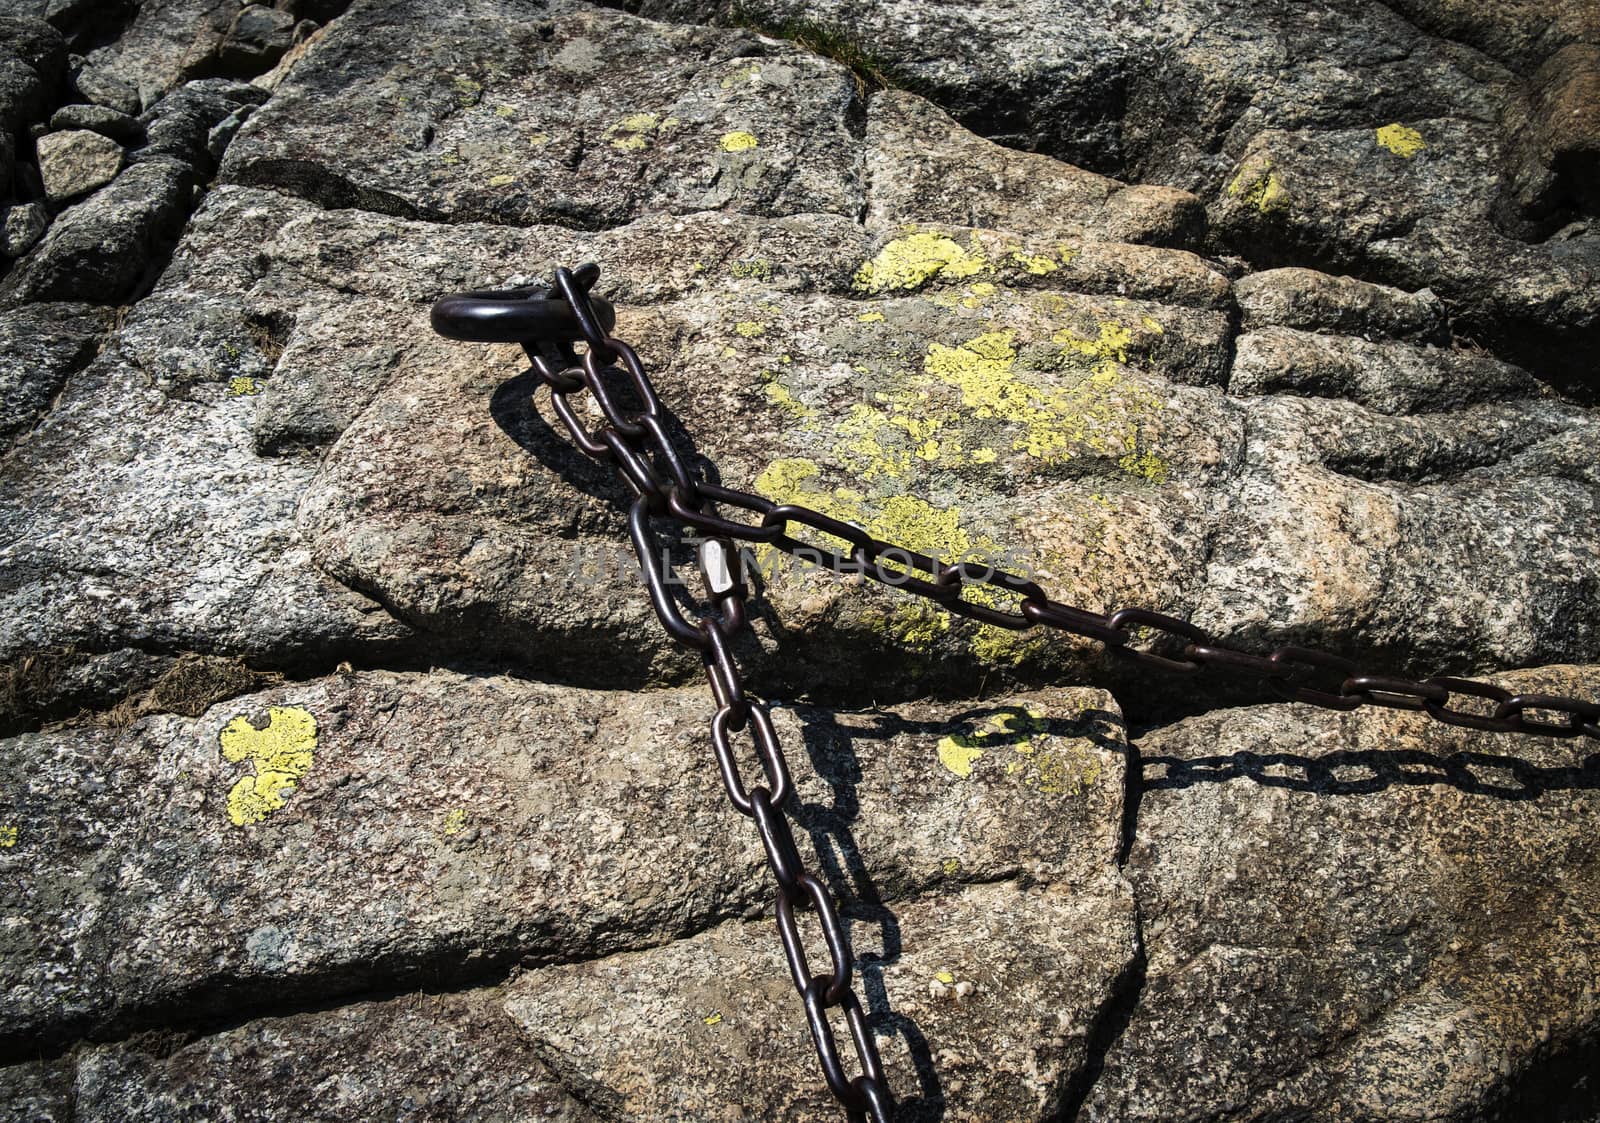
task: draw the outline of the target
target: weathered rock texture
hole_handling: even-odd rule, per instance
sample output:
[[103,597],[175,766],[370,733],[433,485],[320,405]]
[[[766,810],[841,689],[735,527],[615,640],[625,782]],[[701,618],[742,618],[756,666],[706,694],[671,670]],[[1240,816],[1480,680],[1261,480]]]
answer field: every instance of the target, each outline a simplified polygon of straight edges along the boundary
[[[772,885],[755,831],[727,807],[708,746],[711,701],[698,660],[669,643],[642,593],[625,530],[627,488],[572,447],[517,347],[449,343],[427,327],[437,295],[547,279],[555,266],[594,261],[696,471],[941,557],[996,563],[1094,611],[1136,604],[1185,617],[1247,651],[1310,643],[1382,672],[1482,674],[1517,690],[1600,698],[1598,29],[1591,4],[1158,2],[1152,4],[646,3],[639,14],[568,1],[30,2],[0,5],[0,976],[0,1119],[834,1119],[771,919]],[[862,999],[907,1120],[1592,1119],[1597,1115],[1595,742],[1469,732],[1409,714],[1263,705],[1251,686],[1138,673],[1086,641],[958,621],[896,591],[794,566],[762,547],[746,553],[754,630],[736,648],[790,755],[800,848],[842,903]],[[661,545],[682,573],[694,563],[663,521]]]

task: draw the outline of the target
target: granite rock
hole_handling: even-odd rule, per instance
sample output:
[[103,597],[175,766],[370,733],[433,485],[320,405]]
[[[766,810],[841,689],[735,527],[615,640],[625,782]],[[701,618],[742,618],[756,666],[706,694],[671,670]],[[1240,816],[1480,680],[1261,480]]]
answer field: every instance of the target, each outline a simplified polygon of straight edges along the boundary
[[113,181],[94,194],[60,213],[37,248],[0,283],[0,306],[33,301],[81,301],[116,305],[134,294],[146,280],[146,270],[175,243],[188,213],[194,179],[188,166],[163,160],[137,163],[123,170]]
[[[643,594],[626,536],[627,487],[574,449],[516,346],[453,344],[430,331],[427,308],[440,293],[530,283],[587,260],[661,392],[667,428],[699,477],[812,507],[933,555],[994,562],[1089,610],[1148,605],[1249,653],[1308,643],[1376,673],[1461,673],[1592,700],[1600,693],[1600,572],[1592,4],[1404,0],[971,3],[646,0],[620,11],[555,0],[301,2],[21,0],[0,53],[9,214],[47,217],[32,138],[113,117],[72,100],[143,114],[128,166],[0,274],[0,389],[15,442],[0,458],[0,979],[0,1118],[834,1119],[771,923],[772,885],[755,832],[728,808],[709,756],[702,661],[670,643]],[[751,626],[734,651],[790,753],[800,848],[841,902],[861,997],[908,1119],[1568,1119],[1595,1117],[1593,743],[1452,729],[1409,714],[1267,706],[1255,680],[1148,673],[1084,640],[954,621],[927,602],[748,550]],[[657,544],[685,575],[693,558],[662,519]]]
[[7,448],[44,413],[68,376],[94,356],[102,335],[110,328],[110,318],[103,309],[67,304],[37,304],[0,314],[0,448]]
[[126,145],[136,146],[145,142],[146,134],[143,125],[134,117],[109,107],[91,104],[72,104],[61,107],[50,118],[50,127],[57,130],[78,129],[93,131]]
[[49,211],[43,203],[35,202],[0,208],[0,254],[9,259],[19,258],[26,254],[44,234],[49,224]]
[[235,0],[141,0],[124,32],[111,42],[87,52],[88,63],[94,70],[135,91],[139,100],[138,109],[148,110],[166,93],[191,77],[205,77],[243,4]]
[[72,77],[74,87],[79,94],[88,101],[130,116],[138,114],[142,108],[138,91],[131,85],[103,69],[86,64],[76,70]]
[[[573,962],[668,942],[766,907],[771,887],[759,841],[728,808],[709,754],[701,755],[712,707],[701,690],[617,694],[547,686],[500,676],[371,672],[298,682],[220,703],[195,720],[154,713],[123,727],[23,734],[6,742],[1,859],[17,890],[7,901],[3,970],[11,1011],[4,1048],[161,1024],[175,1005],[205,1017],[279,1009],[383,985],[467,982],[513,965]],[[1106,901],[1113,920],[1097,939],[1128,945],[1128,894],[1113,865],[1122,825],[1123,722],[1105,692],[1069,688],[956,705],[919,703],[853,714],[783,706],[773,716],[798,786],[793,811],[803,852],[847,908],[865,911],[1017,878]],[[960,933],[972,924],[933,907],[925,925]],[[1007,954],[1023,952],[1030,940],[1011,934]]]
[[[662,26],[611,11],[476,0],[445,15],[428,10],[429,35],[414,33],[421,12],[408,7],[400,19],[383,5],[358,5],[314,45],[232,147],[221,174],[225,181],[293,192],[328,206],[348,206],[420,218],[522,224],[547,222],[592,229],[613,226],[650,212],[679,213],[719,209],[767,215],[824,212],[854,216],[861,207],[861,166],[856,143],[864,112],[855,86],[843,67],[747,34]],[[361,146],[343,144],[329,122],[365,121]]]
[[265,1018],[192,1041],[176,1041],[156,1035],[124,1043],[90,1048],[62,1061],[0,1069],[0,1088],[9,1083],[18,1119],[142,1122],[209,1115],[224,1105],[231,1119],[259,1121],[294,1119],[332,1123],[353,1118],[483,1119],[535,1119],[558,1123],[596,1123],[598,1117],[559,1082],[500,1007],[492,990],[464,995],[444,994],[355,1003],[332,1009]]
[[122,167],[124,154],[121,144],[101,133],[84,129],[48,133],[39,139],[37,145],[41,174],[51,202],[60,204],[86,194],[110,182]]
[[[1584,1118],[1596,1010],[1592,970],[1600,885],[1587,838],[1600,791],[1600,762],[1589,742],[1473,734],[1391,711],[1336,715],[1301,707],[1228,710],[1183,721],[1139,740],[1144,795],[1127,867],[1141,907],[1145,975],[1141,992],[1080,1118],[1126,1121],[1297,1116],[1323,1119]],[[1600,676],[1595,668],[1552,667],[1496,677],[1512,690],[1594,695]]]

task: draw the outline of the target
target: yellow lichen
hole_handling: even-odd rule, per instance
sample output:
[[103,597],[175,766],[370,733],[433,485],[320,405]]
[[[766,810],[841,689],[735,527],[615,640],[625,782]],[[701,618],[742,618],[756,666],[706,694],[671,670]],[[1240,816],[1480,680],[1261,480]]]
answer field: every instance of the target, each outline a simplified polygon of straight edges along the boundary
[[773,376],[766,381],[765,388],[766,395],[771,402],[787,413],[801,420],[806,420],[814,417],[814,411],[798,399]]
[[1375,129],[1375,138],[1378,145],[1403,158],[1409,159],[1426,147],[1422,134],[1418,131],[1398,123],[1392,123]]
[[754,82],[759,76],[762,70],[758,64],[752,63],[736,69],[722,79],[719,86],[723,89],[729,89],[741,82]]
[[641,112],[628,115],[608,127],[603,134],[614,149],[622,151],[642,151],[648,146],[652,135],[662,127],[662,122],[658,114],[650,112]]
[[722,150],[729,153],[747,151],[757,148],[759,143],[758,138],[753,134],[747,131],[738,130],[729,132],[722,135],[719,141],[719,145]]
[[997,288],[994,284],[987,282],[978,282],[968,286],[965,296],[960,298],[958,302],[961,306],[974,310],[984,305],[997,292]]
[[708,1026],[715,1026],[722,1023],[723,1017],[720,1013],[715,1011],[710,1014],[705,1016],[703,1019],[704,1024]]
[[10,849],[15,847],[19,840],[20,831],[18,826],[14,824],[0,825],[0,848]]
[[730,274],[736,278],[749,278],[766,281],[772,277],[772,267],[769,261],[762,259],[735,261],[730,267]]
[[946,985],[953,985],[955,981],[955,976],[950,972],[946,970],[941,970],[936,972],[934,977],[940,982]]
[[1011,259],[1014,263],[1022,266],[1025,271],[1033,275],[1045,275],[1060,269],[1060,264],[1049,256],[1036,254],[1032,255],[1019,251],[1012,251]]
[[262,392],[264,385],[257,379],[246,376],[235,376],[228,381],[228,393],[233,396],[252,396]]
[[938,275],[954,280],[968,277],[984,269],[987,263],[980,251],[963,247],[949,236],[932,232],[918,232],[891,241],[857,270],[853,282],[858,291],[873,293],[894,289],[913,290],[921,287]]
[[963,780],[970,778],[975,763],[985,755],[985,751],[955,736],[944,736],[937,743],[938,759],[945,769]]
[[950,877],[956,876],[961,871],[962,865],[959,858],[946,858],[942,863],[941,868],[945,876]]
[[488,181],[488,186],[496,188],[506,186],[515,182],[515,176],[508,174],[502,174],[491,177]]
[[1066,741],[1050,733],[1047,712],[1039,706],[1031,704],[989,716],[980,728],[943,737],[936,746],[941,765],[962,779],[970,778],[975,764],[987,754],[1009,747],[1015,754],[1003,764],[1004,775],[1018,778],[1023,785],[1048,795],[1078,795],[1097,784],[1103,771],[1099,757],[1081,742]]
[[747,339],[760,337],[766,333],[767,325],[758,321],[747,320],[737,322],[734,327],[736,334]]
[[1254,207],[1264,215],[1286,210],[1288,206],[1288,197],[1282,182],[1272,170],[1271,160],[1257,159],[1248,162],[1227,188],[1229,195],[1242,198],[1245,203]]
[[532,134],[528,137],[529,144],[534,147],[543,147],[549,144],[550,138],[547,133],[540,132]]
[[508,105],[499,105],[494,111],[496,116],[504,119],[508,119],[516,115],[516,111],[515,107]]
[[454,836],[464,830],[468,821],[469,815],[466,809],[457,807],[450,810],[445,817],[442,827],[442,833],[446,836]]
[[881,312],[877,311],[870,311],[861,314],[857,317],[858,321],[864,323],[877,323],[884,322],[885,318]]
[[1131,332],[1123,325],[1113,320],[1098,324],[1098,337],[1092,340],[1084,339],[1069,329],[1062,329],[1052,336],[1052,342],[1063,345],[1066,351],[1098,361],[1113,360],[1119,363],[1127,363],[1127,349],[1132,340]]
[[311,768],[317,740],[317,726],[314,716],[302,707],[269,707],[266,727],[256,728],[245,715],[236,716],[220,731],[219,740],[223,758],[234,763],[251,762],[255,774],[240,778],[229,791],[226,802],[230,820],[239,826],[257,823],[284,806],[285,796]]

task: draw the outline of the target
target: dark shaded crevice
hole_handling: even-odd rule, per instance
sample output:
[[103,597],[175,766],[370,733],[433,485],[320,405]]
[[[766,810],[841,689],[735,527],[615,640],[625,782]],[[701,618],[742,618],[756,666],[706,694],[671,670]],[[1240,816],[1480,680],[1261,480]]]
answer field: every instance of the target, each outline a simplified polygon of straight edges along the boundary
[[1134,917],[1135,944],[1133,957],[1113,980],[1110,995],[1090,1026],[1086,1041],[1084,1062],[1073,1074],[1062,1094],[1060,1110],[1052,1117],[1053,1123],[1072,1123],[1077,1120],[1103,1073],[1109,1056],[1127,1030],[1140,1003],[1147,983],[1148,964],[1144,941],[1142,916],[1135,898]]
[[360,186],[334,172],[325,165],[313,161],[283,158],[279,159],[258,159],[232,171],[226,184],[259,188],[302,199],[329,210],[355,209],[407,219],[419,219],[446,224],[451,220],[442,212],[421,210],[397,196],[376,189]]
[[395,951],[361,960],[334,963],[304,975],[272,978],[269,988],[260,977],[223,976],[196,980],[148,1002],[72,1017],[43,1027],[35,1025],[0,1032],[0,1066],[60,1056],[80,1041],[104,1045],[151,1032],[181,1033],[194,1039],[257,1020],[319,1011],[414,993],[456,992],[501,984],[515,971],[604,960],[618,954],[644,951],[694,936],[742,915],[754,900],[728,899],[704,913],[685,917],[671,930],[647,929],[649,918],[630,928],[616,927],[564,941],[561,946],[534,953],[527,949],[538,937],[507,931],[474,941],[446,940],[420,953]]
[[1476,1110],[1452,1118],[1451,1123],[1517,1123],[1534,1119],[1549,1123],[1597,1123],[1600,1119],[1600,1048],[1600,1031],[1592,1031],[1576,1039],[1559,1043],[1542,1051],[1542,1055],[1516,1075],[1506,1079],[1502,1092],[1481,1112]]
[[[116,1010],[100,1016],[84,1015],[48,1026],[0,1032],[0,1066],[59,1059],[80,1046],[165,1041],[168,1054],[189,1043],[261,1020],[330,1011],[368,1002],[384,1002],[413,995],[460,994],[502,986],[520,972],[603,962],[616,956],[646,952],[702,935],[727,922],[760,923],[748,914],[767,898],[764,885],[755,897],[725,899],[713,910],[685,917],[672,929],[611,928],[580,946],[532,954],[515,932],[474,943],[443,943],[420,958],[397,953],[335,965],[303,976],[273,978],[270,988],[259,978],[204,979],[141,1006]],[[967,886],[1009,882],[1013,877],[990,877],[934,887],[887,898],[869,907],[856,900],[840,903],[840,916],[856,922],[880,920],[885,906],[935,899]]]
[[[609,220],[572,200],[554,200],[549,203],[551,210],[530,222],[514,222],[489,212],[443,210],[415,205],[400,197],[382,190],[361,186],[316,162],[284,159],[259,159],[229,170],[229,177],[216,186],[236,186],[268,191],[312,204],[328,211],[352,210],[442,226],[485,225],[524,230],[552,226],[578,234],[601,233],[623,229],[649,216],[641,215],[623,220]],[[659,212],[663,215],[701,212]]]

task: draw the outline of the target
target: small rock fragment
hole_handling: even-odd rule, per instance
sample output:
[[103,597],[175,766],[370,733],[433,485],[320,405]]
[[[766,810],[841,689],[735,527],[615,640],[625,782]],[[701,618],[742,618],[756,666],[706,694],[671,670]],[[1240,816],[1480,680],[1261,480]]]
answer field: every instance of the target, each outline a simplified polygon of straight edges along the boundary
[[73,83],[79,95],[88,101],[130,115],[137,114],[141,108],[139,95],[133,86],[98,67],[86,64],[74,74]]
[[213,129],[232,115],[244,116],[268,97],[267,92],[244,83],[226,79],[208,79],[188,83],[167,95],[142,117],[150,140],[130,157],[131,163],[160,158],[175,159],[191,167],[201,176],[209,177],[214,167],[210,153]]
[[293,13],[254,3],[243,8],[234,19],[217,53],[216,68],[219,73],[244,77],[254,76],[270,68],[292,45],[297,21]]
[[124,153],[121,145],[107,137],[85,128],[49,133],[38,141],[39,165],[49,199],[53,202],[62,202],[85,194],[111,181],[122,167]]
[[48,213],[43,203],[33,202],[0,209],[0,254],[9,259],[20,258],[42,237],[48,225]]
[[142,144],[146,136],[144,127],[137,119],[123,112],[104,106],[80,103],[67,105],[57,110],[50,120],[50,128],[56,130],[90,130],[126,145]]

